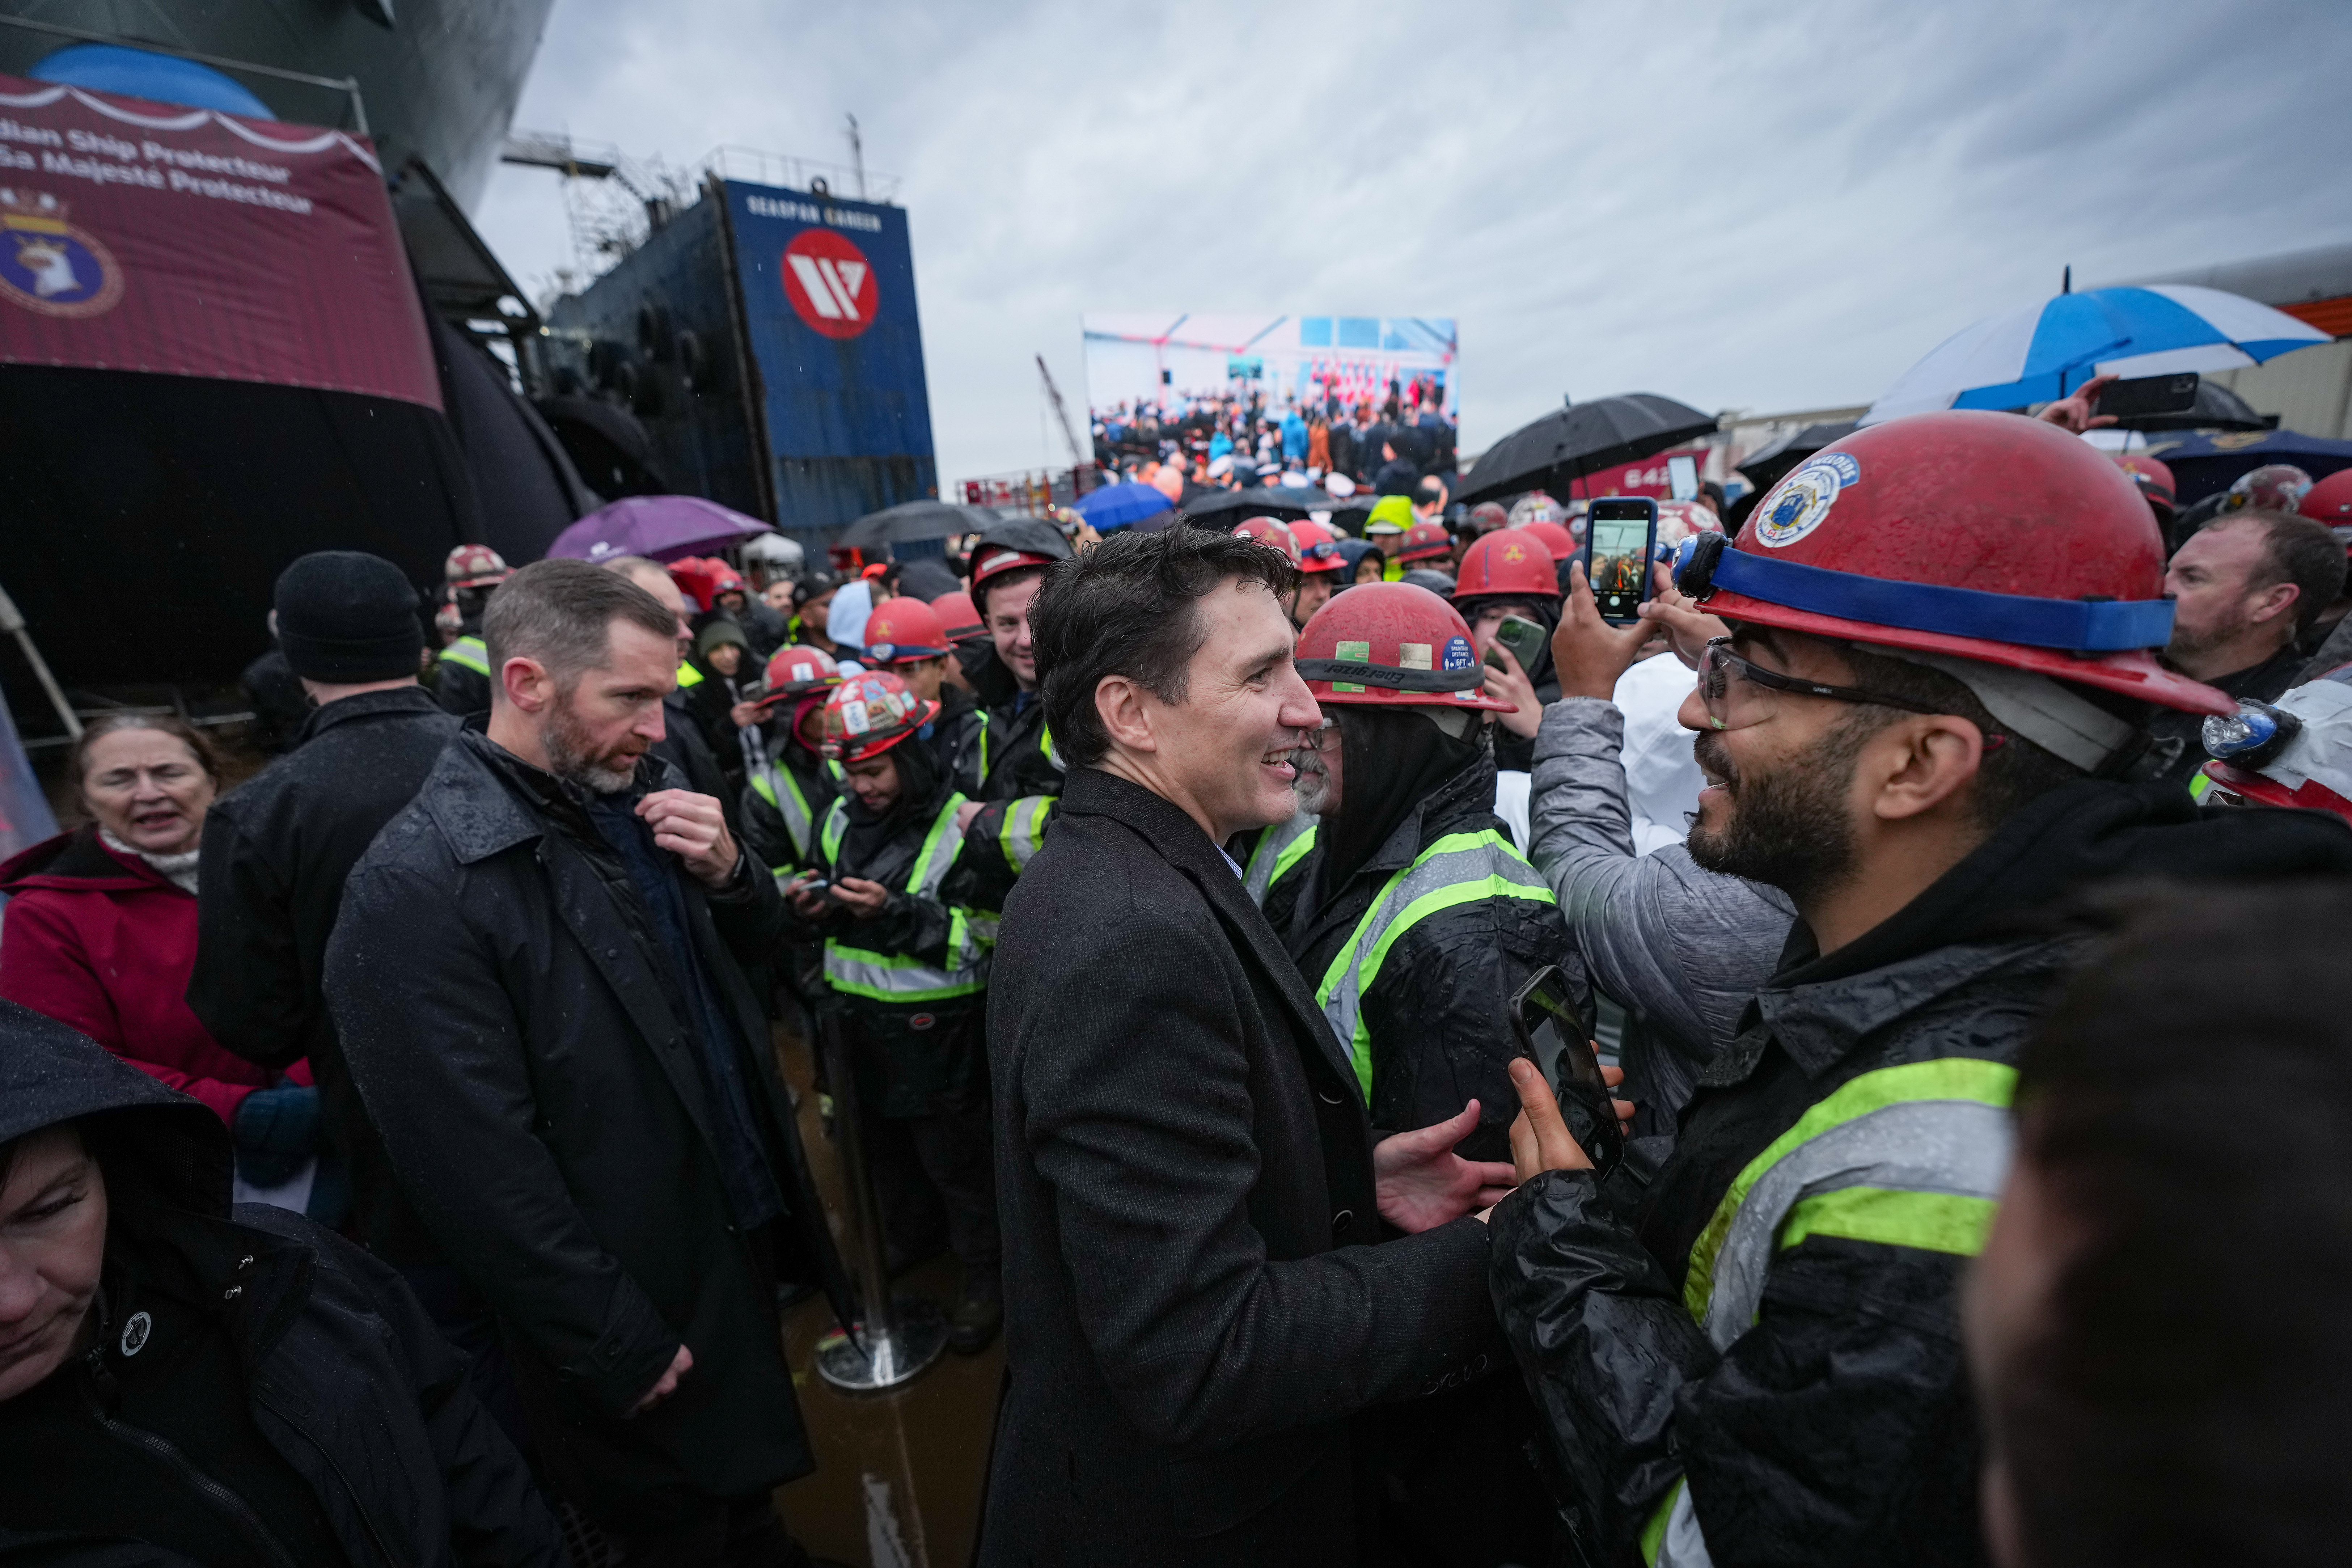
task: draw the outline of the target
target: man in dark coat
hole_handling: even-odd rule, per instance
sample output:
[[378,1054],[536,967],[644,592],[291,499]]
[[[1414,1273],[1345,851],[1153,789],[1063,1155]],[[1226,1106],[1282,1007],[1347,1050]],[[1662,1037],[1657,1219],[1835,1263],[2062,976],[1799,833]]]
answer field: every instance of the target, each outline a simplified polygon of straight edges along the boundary
[[1380,1494],[1359,1487],[1350,1424],[1369,1407],[1457,1386],[1495,1365],[1483,1226],[1467,1212],[1494,1195],[1498,1166],[1464,1163],[1450,1152],[1475,1113],[1375,1144],[1349,1063],[1220,844],[1292,814],[1290,752],[1318,715],[1289,658],[1293,634],[1281,605],[1292,570],[1281,554],[1244,538],[1181,529],[1115,539],[1052,571],[1035,626],[1045,703],[1073,762],[1061,822],[1013,890],[996,952],[989,1019],[1004,1255],[1009,1382],[993,1457],[982,1563],[1250,1564],[1353,1562]]
[[774,1565],[800,1560],[770,1508],[771,1489],[814,1468],[781,1344],[776,1283],[819,1280],[846,1297],[768,1041],[763,1011],[738,965],[770,950],[784,921],[774,880],[737,846],[715,801],[680,789],[676,773],[647,760],[675,671],[672,612],[623,576],[555,559],[523,568],[499,590],[485,626],[499,681],[487,729],[465,731],[353,872],[328,957],[327,991],[352,1070],[410,1200],[446,1258],[498,1310],[546,1478],[571,1505],[621,1542],[631,1562]]
[[322,1568],[395,1563],[431,1568],[562,1568],[566,1559],[556,1522],[520,1458],[468,1391],[462,1363],[388,1266],[299,1215],[258,1205],[230,1209],[231,1148],[219,1119],[65,1026],[13,1003],[0,1002],[0,1278],[10,1282],[0,1295],[0,1560],[79,1568],[184,1568],[228,1563]]
[[321,987],[325,956],[348,875],[378,831],[413,799],[460,722],[419,685],[415,673],[422,639],[408,584],[392,563],[355,552],[320,552],[299,558],[278,579],[275,614],[286,656],[316,706],[300,730],[294,751],[210,808],[201,849],[198,948],[187,994],[190,1006],[225,1048],[262,1066],[282,1069],[307,1055],[319,1085],[323,1129],[352,1187],[351,1234],[403,1272],[455,1342],[473,1358],[477,1391],[504,1422],[516,1419],[503,1359],[486,1306],[471,1300],[407,1205],[345,1066]]

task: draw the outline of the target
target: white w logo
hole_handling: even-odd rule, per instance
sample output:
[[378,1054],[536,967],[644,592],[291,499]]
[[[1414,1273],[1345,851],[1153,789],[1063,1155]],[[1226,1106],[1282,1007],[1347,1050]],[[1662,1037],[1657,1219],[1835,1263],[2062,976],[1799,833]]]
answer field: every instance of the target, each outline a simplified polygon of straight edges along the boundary
[[861,321],[856,300],[868,269],[864,262],[812,258],[803,254],[788,253],[785,258],[793,268],[813,308],[826,320]]

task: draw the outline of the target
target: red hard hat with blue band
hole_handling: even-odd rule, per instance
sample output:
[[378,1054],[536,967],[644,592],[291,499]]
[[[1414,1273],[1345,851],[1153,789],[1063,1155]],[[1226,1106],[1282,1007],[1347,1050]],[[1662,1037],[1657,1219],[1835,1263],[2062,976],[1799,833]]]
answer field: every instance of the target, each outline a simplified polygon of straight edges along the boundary
[[1924,413],[1864,428],[1823,449],[1779,481],[1732,540],[1708,533],[1685,541],[1676,557],[1677,585],[1720,617],[1887,648],[2024,670],[2190,712],[2228,714],[2236,705],[2222,692],[2164,668],[2155,655],[2171,637],[2174,603],[2162,595],[2164,548],[2153,517],[2132,480],[2096,449],[2045,423],[1988,411]]
[[949,641],[939,617],[930,605],[919,599],[905,596],[886,600],[873,609],[863,631],[864,651],[869,661],[887,665],[946,657],[950,651]]

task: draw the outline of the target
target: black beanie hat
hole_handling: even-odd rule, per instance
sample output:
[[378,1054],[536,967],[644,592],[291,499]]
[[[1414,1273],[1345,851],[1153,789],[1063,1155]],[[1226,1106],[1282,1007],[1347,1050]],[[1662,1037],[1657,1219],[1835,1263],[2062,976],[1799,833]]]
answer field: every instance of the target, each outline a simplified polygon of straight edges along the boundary
[[303,555],[282,572],[275,585],[274,605],[280,647],[296,675],[321,682],[349,684],[391,679],[419,674],[425,644],[415,593],[398,567],[379,557],[360,552],[325,551]]

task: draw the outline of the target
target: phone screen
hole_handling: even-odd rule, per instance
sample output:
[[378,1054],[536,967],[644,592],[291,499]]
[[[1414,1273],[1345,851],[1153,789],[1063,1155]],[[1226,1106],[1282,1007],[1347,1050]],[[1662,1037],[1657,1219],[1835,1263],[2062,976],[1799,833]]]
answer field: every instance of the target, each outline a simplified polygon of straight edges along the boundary
[[1531,978],[1513,1000],[1521,1050],[1543,1071],[1547,1082],[1553,1086],[1567,1127],[1599,1171],[1605,1174],[1622,1158],[1623,1140],[1598,1061],[1586,1039],[1589,1031],[1570,1000],[1563,976],[1556,966],[1548,966]]
[[1642,513],[1629,517],[1606,515],[1598,505],[1587,521],[1591,551],[1590,580],[1601,614],[1607,619],[1628,621],[1633,619],[1646,592],[1652,523],[1645,506]]

